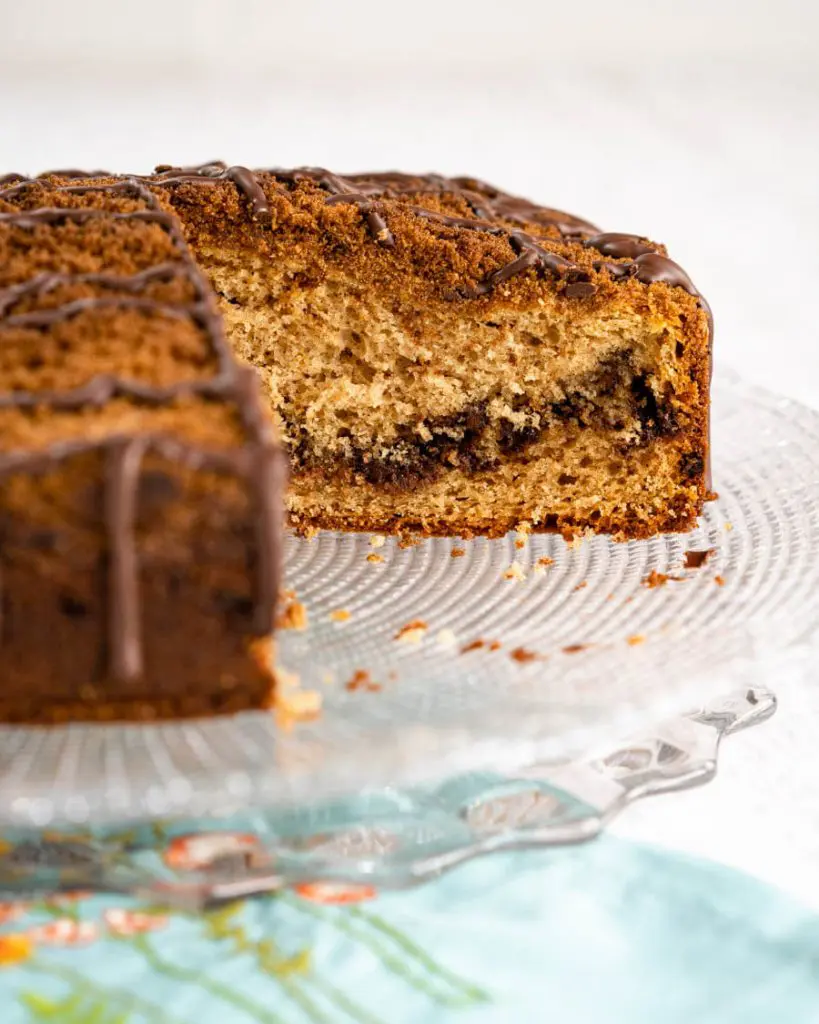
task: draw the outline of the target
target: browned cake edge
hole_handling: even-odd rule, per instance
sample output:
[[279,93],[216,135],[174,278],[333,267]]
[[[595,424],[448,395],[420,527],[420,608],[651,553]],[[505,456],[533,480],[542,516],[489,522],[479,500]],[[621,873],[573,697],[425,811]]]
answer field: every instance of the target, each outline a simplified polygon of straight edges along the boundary
[[[8,449],[0,455],[2,487],[2,634],[4,685],[0,700],[0,718],[6,721],[47,722],[192,716],[270,706],[274,681],[266,649],[273,628],[281,559],[281,498],[286,474],[285,461],[262,406],[254,373],[233,359],[206,283],[191,260],[175,218],[160,207],[149,190],[135,181],[48,186],[50,195],[73,199],[102,192],[140,198],[142,208],[131,212],[52,206],[16,209],[12,200],[28,190],[0,182],[0,224],[29,232],[50,225],[122,217],[161,225],[173,239],[183,271],[195,285],[196,300],[178,311],[194,318],[208,335],[217,362],[214,376],[162,388],[110,375],[96,376],[79,387],[45,392],[8,391],[0,396],[0,409],[25,415],[49,408],[61,416],[90,409],[105,410],[123,399],[145,408],[141,427],[70,442],[57,441],[40,450]],[[242,436],[238,443],[228,435],[221,449],[150,429],[151,411],[172,408],[176,401],[209,403],[234,409]],[[61,275],[56,273],[14,285],[0,293],[0,326],[23,324],[45,330],[75,315],[71,304],[14,317],[15,304],[34,290],[45,294]],[[83,313],[112,306],[160,308],[153,300],[105,295],[82,300]],[[137,275],[116,284],[138,294],[144,281]],[[60,521],[60,502],[83,521]],[[164,523],[178,522],[173,536]]]

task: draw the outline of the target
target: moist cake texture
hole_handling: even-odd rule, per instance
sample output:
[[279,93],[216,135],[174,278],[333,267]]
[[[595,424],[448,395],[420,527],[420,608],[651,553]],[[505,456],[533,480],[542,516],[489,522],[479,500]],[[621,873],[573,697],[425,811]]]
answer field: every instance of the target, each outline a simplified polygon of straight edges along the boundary
[[[664,247],[641,236],[603,233],[585,220],[511,196],[475,179],[383,173],[340,176],[321,169],[255,171],[216,163],[195,168],[162,167],[139,179],[164,209],[175,212],[198,265],[213,284],[233,350],[261,374],[292,467],[287,507],[295,527],[500,536],[520,523],[570,536],[588,529],[630,539],[692,527],[707,495],[711,320],[707,305],[682,268],[668,258]],[[62,177],[24,188],[27,195]]]
[[197,268],[175,220],[145,185],[133,179],[79,181],[64,173],[32,184],[13,175],[0,180],[0,643],[3,661],[0,720],[22,722],[185,716],[263,707],[271,703],[272,683],[267,653],[277,593],[284,463],[252,371],[240,365],[227,344],[209,286]]
[[[284,472],[262,405],[269,404],[292,469],[286,509],[295,528],[496,536],[519,526],[573,535],[588,529],[630,539],[691,528],[710,490],[708,425],[712,327],[708,305],[663,246],[639,235],[603,233],[585,220],[511,196],[475,179],[390,173],[341,176],[318,168],[255,171],[216,163],[193,168],[160,167],[150,176],[57,170],[32,180],[15,174],[0,178],[0,576],[4,680],[0,719],[26,721],[199,714],[265,705],[271,685],[259,644],[272,629],[279,553],[276,510]],[[260,402],[254,376],[236,357],[260,375],[267,403]]]
[[161,168],[144,182],[177,214],[196,259],[217,292],[229,339],[241,358],[259,370],[291,462],[288,514],[296,527],[500,536],[520,523],[569,536],[588,529],[632,539],[692,527],[708,493],[708,421],[712,329],[708,307],[683,270],[667,257],[664,247],[640,236],[604,233],[581,219],[507,195],[475,179],[390,173],[341,176],[319,169],[259,171],[210,165],[187,169]]

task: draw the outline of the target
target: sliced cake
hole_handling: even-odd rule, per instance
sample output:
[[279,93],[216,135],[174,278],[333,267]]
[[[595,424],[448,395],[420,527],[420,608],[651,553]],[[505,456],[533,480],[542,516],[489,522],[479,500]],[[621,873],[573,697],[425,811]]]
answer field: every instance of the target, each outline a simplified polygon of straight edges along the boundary
[[303,528],[498,535],[520,524],[571,535],[588,529],[633,539],[692,527],[707,495],[711,327],[709,309],[684,271],[667,257],[664,247],[641,236],[603,233],[586,221],[512,197],[474,179],[386,174],[339,176],[320,169],[258,171],[216,164],[194,169],[161,168],[144,182],[177,212],[196,259],[217,292],[231,345],[263,378],[293,469],[287,502],[292,523]]
[[196,267],[175,220],[147,186],[133,179],[79,182],[63,178],[31,183],[10,175],[0,183],[0,650],[3,664],[0,721],[30,722],[199,715],[269,706],[273,688],[268,648],[278,585],[284,458],[276,443],[253,372],[237,363],[224,336],[209,286]]

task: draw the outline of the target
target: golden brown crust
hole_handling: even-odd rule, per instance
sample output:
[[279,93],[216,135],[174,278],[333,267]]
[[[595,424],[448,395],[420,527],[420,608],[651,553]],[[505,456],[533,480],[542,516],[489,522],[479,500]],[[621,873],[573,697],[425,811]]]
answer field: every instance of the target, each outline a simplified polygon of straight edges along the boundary
[[[42,722],[89,719],[174,717],[269,706],[274,679],[250,648],[254,637],[267,636],[274,609],[278,536],[266,509],[276,501],[280,458],[248,370],[237,363],[223,341],[204,278],[197,272],[175,223],[145,190],[63,189],[55,181],[0,193],[0,566],[4,676],[0,720]],[[259,473],[273,485],[262,493]]]

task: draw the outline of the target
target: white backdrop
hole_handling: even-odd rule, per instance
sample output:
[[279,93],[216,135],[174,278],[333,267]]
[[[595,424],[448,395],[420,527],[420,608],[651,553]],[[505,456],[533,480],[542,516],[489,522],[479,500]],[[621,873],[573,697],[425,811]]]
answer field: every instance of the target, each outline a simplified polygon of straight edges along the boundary
[[739,56],[754,60],[764,54],[807,59],[815,55],[816,9],[811,0],[585,0],[581,3],[551,0],[415,0],[410,5],[387,0],[216,0],[141,0],[138,4],[116,0],[3,0],[0,60],[4,63],[36,63],[46,60],[74,69],[90,65],[160,69],[203,69],[223,72],[288,70],[318,63],[347,69],[407,66],[414,69],[482,65],[519,67],[523,64],[550,65],[556,62],[612,63],[698,54],[712,58]]

